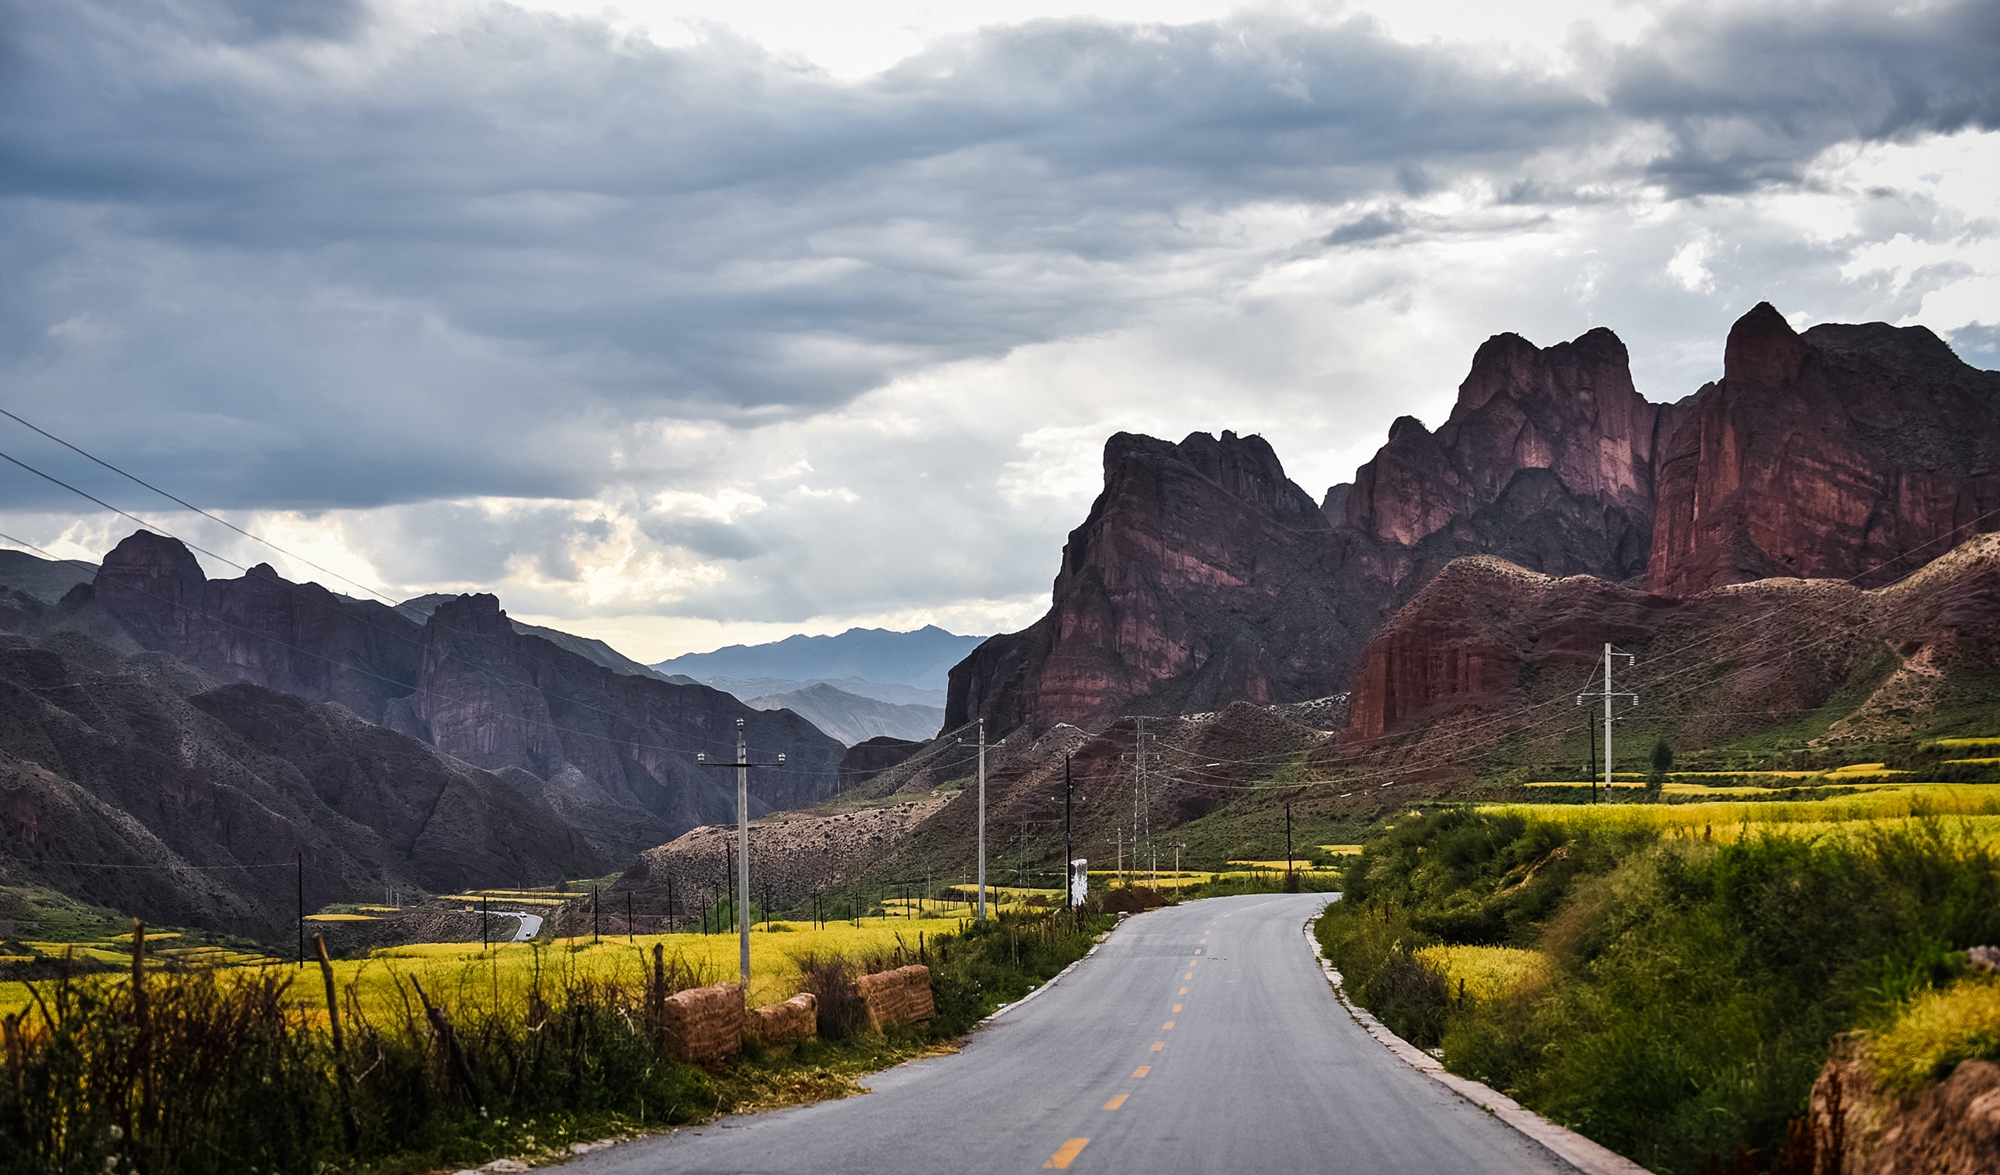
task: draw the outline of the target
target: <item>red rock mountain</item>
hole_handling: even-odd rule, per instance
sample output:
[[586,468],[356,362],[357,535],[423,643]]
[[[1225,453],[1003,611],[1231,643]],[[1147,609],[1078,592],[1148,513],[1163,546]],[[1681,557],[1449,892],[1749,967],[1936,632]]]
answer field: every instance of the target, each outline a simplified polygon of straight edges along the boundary
[[1450,417],[1434,432],[1405,416],[1352,484],[1332,487],[1316,520],[1262,438],[1194,434],[1179,445],[1121,433],[1106,444],[1104,490],[1066,546],[1049,614],[1025,631],[992,638],[952,671],[946,727],[983,715],[998,729],[1044,730],[1061,721],[1099,727],[1122,713],[1185,713],[1237,702],[1296,702],[1356,687],[1354,721],[1422,710],[1422,701],[1378,697],[1386,679],[1359,670],[1370,635],[1455,558],[1490,554],[1537,573],[1646,583],[1665,597],[1776,574],[1881,577],[1904,573],[2000,518],[2000,374],[1970,369],[1925,329],[1823,325],[1797,335],[1769,305],[1759,305],[1731,331],[1723,380],[1676,404],[1651,404],[1633,389],[1625,346],[1605,328],[1545,349],[1503,334],[1480,346]]
[[1636,656],[1636,664],[1615,666],[1617,688],[1640,694],[1641,707],[1618,706],[1621,769],[1634,767],[1658,736],[1678,746],[1710,746],[1819,713],[1832,718],[1831,737],[1898,734],[1911,714],[1990,708],[2000,673],[2000,534],[1978,536],[1894,584],[1871,589],[1838,580],[1773,577],[1678,598],[1588,576],[1553,578],[1490,557],[1459,560],[1433,579],[1370,643],[1357,676],[1341,746],[1344,757],[1389,760],[1409,771],[1453,771],[1471,760],[1512,750],[1538,762],[1584,761],[1602,711],[1574,703],[1598,669],[1606,641]]
[[1922,327],[1823,324],[1797,334],[1770,304],[1760,304],[1736,323],[1727,341],[1723,379],[1698,391],[1662,460],[1648,586],[1676,596],[1771,576],[1850,579],[1879,584],[1902,576],[1976,533],[1994,529],[2000,512],[2000,373],[1977,370],[1961,362],[1944,342]]

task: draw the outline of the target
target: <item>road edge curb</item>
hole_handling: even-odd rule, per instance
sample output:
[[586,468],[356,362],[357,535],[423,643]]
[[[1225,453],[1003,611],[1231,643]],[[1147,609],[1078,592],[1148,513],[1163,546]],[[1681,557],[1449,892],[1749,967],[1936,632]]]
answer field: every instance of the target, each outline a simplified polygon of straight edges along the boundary
[[1393,1033],[1374,1016],[1348,999],[1341,975],[1325,957],[1316,936],[1316,925],[1322,915],[1316,914],[1304,924],[1304,932],[1319,967],[1343,1008],[1363,1029],[1409,1065],[1490,1114],[1571,1167],[1590,1175],[1651,1175],[1647,1168],[1577,1133],[1552,1122],[1485,1084],[1450,1073],[1437,1059]]
[[982,1027],[1011,1011],[1022,1006],[1054,986],[1070,973],[1097,953],[1107,940],[1131,919],[1120,920],[1081,956],[1048,980],[1017,1001],[1002,1006],[976,1023],[974,1029]]

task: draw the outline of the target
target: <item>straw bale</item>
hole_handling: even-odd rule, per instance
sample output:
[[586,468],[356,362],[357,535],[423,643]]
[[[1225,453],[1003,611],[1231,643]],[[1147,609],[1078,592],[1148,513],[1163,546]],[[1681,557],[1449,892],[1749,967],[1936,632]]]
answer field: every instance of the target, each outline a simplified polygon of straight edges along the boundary
[[817,997],[810,993],[800,993],[783,1002],[757,1008],[750,1012],[745,1026],[750,1035],[766,1045],[772,1046],[792,1044],[815,1037],[817,1029]]
[[680,992],[665,998],[662,1009],[662,1027],[670,1054],[685,1062],[703,1064],[719,1061],[740,1051],[745,1015],[741,983],[730,982]]
[[893,1026],[930,1019],[934,1013],[929,968],[922,965],[911,965],[885,972],[862,976],[855,983],[866,1005],[871,1029],[879,1031]]

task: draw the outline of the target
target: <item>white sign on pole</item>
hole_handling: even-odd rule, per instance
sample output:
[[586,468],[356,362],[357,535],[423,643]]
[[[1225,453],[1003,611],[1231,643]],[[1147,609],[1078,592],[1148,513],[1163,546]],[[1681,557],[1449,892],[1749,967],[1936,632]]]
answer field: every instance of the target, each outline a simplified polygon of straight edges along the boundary
[[1088,884],[1087,859],[1075,859],[1070,862],[1069,905],[1073,908],[1084,904],[1088,896]]

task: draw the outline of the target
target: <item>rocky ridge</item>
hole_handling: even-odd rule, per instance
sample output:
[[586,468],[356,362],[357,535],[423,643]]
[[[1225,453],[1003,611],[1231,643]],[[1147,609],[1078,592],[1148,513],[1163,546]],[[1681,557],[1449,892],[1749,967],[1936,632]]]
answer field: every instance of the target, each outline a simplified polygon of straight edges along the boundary
[[1024,631],[990,639],[953,670],[946,728],[983,715],[992,729],[1039,731],[1063,721],[1099,728],[1119,714],[1167,715],[1214,709],[1233,700],[1290,704],[1355,689],[1355,720],[1368,729],[1383,713],[1422,710],[1414,695],[1391,701],[1356,678],[1374,632],[1455,559],[1485,554],[1546,575],[1643,582],[1664,597],[1785,574],[1884,582],[2000,521],[2000,374],[1968,368],[1925,329],[1824,324],[1798,335],[1765,303],[1736,323],[1725,351],[1725,378],[1674,404],[1649,403],[1633,388],[1625,347],[1605,328],[1545,349],[1503,334],[1480,347],[1449,419],[1434,432],[1405,416],[1352,484],[1332,487],[1314,512],[1262,438],[1192,434],[1179,445],[1120,433],[1105,446],[1105,489],[1065,547],[1048,614]]

